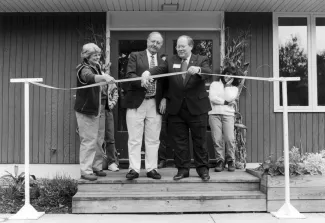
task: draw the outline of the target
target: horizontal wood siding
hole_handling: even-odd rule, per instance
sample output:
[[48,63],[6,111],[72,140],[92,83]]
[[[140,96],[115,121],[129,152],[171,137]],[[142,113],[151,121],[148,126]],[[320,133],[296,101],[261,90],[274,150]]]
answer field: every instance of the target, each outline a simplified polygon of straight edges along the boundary
[[[0,14],[0,92],[1,96],[0,103],[0,163],[24,163],[24,115],[23,84],[13,84],[9,83],[10,78],[37,77],[43,78],[45,84],[67,88],[76,86],[75,66],[80,62],[80,47],[90,38],[86,28],[91,23],[95,25],[95,30],[105,27],[106,13],[73,13],[27,14]],[[75,91],[64,91],[48,90],[35,86],[30,86],[30,163],[79,163],[79,139],[76,133],[76,120],[73,108]]]
[[[242,91],[240,102],[240,111],[243,117],[244,124],[248,127],[247,136],[247,148],[248,162],[261,162],[272,154],[278,157],[283,155],[283,130],[282,113],[274,113],[273,84],[268,82],[254,81],[250,80],[246,82],[246,89]],[[246,59],[250,64],[248,75],[260,77],[272,77],[273,75],[272,13],[239,13],[225,12],[225,25],[230,29],[230,36],[235,36],[239,30],[249,28],[251,31],[251,35],[248,48],[246,54]],[[324,137],[324,113],[289,113],[289,147],[295,146],[301,149],[302,152],[316,152],[325,148]]]

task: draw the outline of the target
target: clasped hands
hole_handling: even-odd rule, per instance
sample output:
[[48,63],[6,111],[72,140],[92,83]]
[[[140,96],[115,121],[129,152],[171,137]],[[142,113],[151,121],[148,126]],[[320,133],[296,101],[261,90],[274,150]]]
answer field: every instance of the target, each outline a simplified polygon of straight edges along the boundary
[[[150,82],[151,83],[153,81],[153,77],[151,75],[149,71],[146,71],[142,73],[142,75],[141,86],[147,88]],[[193,75],[197,74],[200,75],[201,68],[197,66],[190,66],[187,71],[187,74]]]

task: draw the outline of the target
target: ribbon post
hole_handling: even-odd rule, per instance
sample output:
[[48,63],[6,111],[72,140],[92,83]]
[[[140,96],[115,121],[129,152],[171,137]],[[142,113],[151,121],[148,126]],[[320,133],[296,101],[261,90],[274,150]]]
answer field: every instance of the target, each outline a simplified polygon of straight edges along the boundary
[[271,212],[271,214],[277,218],[282,219],[302,219],[306,218],[305,216],[298,211],[295,207],[291,205],[290,200],[290,192],[289,159],[289,143],[288,136],[289,138],[288,131],[288,119],[287,98],[287,78],[280,78],[282,83],[282,88],[283,110],[283,131],[284,149],[285,181],[285,202],[283,206],[276,212]]
[[17,79],[10,79],[10,83],[15,83],[24,82],[24,103],[25,137],[25,203],[23,207],[14,215],[8,218],[10,219],[25,220],[36,220],[40,218],[41,216],[45,214],[45,212],[37,212],[34,207],[30,204],[30,178],[29,155],[29,129],[29,83],[37,82],[41,82],[44,80],[41,78],[21,78]]

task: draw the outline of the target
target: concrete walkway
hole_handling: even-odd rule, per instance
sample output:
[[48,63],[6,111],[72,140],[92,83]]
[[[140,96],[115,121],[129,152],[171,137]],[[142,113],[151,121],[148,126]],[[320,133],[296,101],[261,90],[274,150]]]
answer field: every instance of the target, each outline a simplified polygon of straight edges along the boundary
[[195,223],[235,223],[233,222],[243,223],[298,223],[302,222],[307,223],[325,223],[325,213],[315,213],[305,214],[306,219],[280,219],[274,218],[270,213],[241,213],[237,214],[232,214],[169,214],[156,214],[158,215],[146,214],[137,215],[131,214],[105,214],[101,215],[99,214],[93,215],[84,214],[86,215],[68,214],[47,214],[36,220],[8,220],[9,214],[0,214],[0,222],[13,223],[26,223],[30,222],[51,223],[122,223]]

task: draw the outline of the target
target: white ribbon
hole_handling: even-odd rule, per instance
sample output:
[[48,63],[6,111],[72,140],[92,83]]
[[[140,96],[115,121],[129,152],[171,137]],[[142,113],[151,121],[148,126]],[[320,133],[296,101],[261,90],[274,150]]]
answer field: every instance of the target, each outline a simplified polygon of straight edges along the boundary
[[[142,77],[138,77],[134,78],[131,78],[115,80],[115,82],[108,83],[106,82],[100,82],[98,83],[85,86],[72,88],[59,88],[48,85],[43,84],[36,82],[30,82],[30,83],[41,87],[58,90],[74,90],[87,88],[104,85],[116,83],[120,83],[143,80],[142,79]],[[219,76],[225,76],[237,78],[248,79],[254,80],[269,81],[300,81],[300,77],[292,77],[268,78],[260,77],[242,76],[232,75],[216,74],[204,73],[200,73],[200,75]],[[186,73],[186,71],[184,72],[178,72],[162,74],[150,76],[151,77],[155,79],[158,78],[165,77],[174,76]]]

